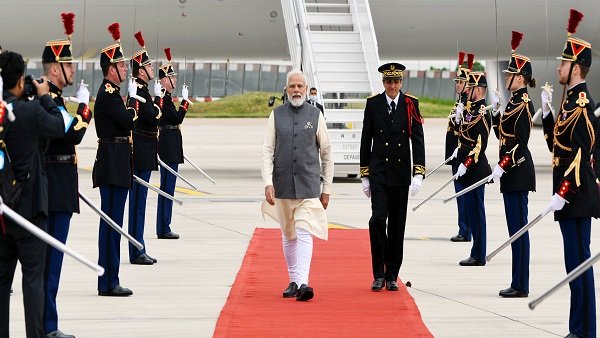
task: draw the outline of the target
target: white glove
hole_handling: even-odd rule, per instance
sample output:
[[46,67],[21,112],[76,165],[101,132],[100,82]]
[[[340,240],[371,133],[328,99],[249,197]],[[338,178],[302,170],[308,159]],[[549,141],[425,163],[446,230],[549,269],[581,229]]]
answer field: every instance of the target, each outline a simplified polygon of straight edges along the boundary
[[162,87],[159,81],[157,80],[155,80],[153,88],[154,96],[162,97],[163,95]]
[[88,105],[89,103],[90,97],[90,93],[88,89],[88,85],[84,83],[83,78],[76,93],[76,100],[78,103],[82,103]]
[[552,97],[553,89],[551,86],[547,85],[541,88],[543,88],[543,89],[541,93],[542,106],[542,110],[543,114],[542,117],[545,118],[551,112],[552,108]]
[[7,104],[3,99],[3,80],[1,76],[0,77],[0,105],[4,105],[7,111],[7,116],[9,120],[11,122],[15,120],[15,117],[12,108],[12,104]]
[[455,110],[455,123],[457,123],[457,124],[461,122],[464,109],[464,104],[461,102],[457,104]]
[[409,187],[409,189],[411,196],[413,196],[417,194],[421,187],[423,179],[423,175],[418,174],[418,175],[413,176],[411,184]]
[[492,112],[494,116],[496,116],[500,110],[501,102],[500,94],[498,90],[497,89],[493,91],[492,91],[491,95],[492,107]]
[[552,212],[561,210],[567,202],[564,198],[559,195],[555,193],[551,198],[548,207],[545,209]]
[[455,177],[455,180],[464,175],[467,171],[467,168],[462,162],[457,169],[457,171],[454,177]]
[[496,164],[496,166],[495,166],[491,176],[488,178],[488,182],[490,182],[493,180],[499,180],[501,177],[505,172],[500,165]]
[[137,84],[133,78],[130,78],[128,85],[128,93],[129,97],[134,98],[139,101],[143,103],[146,103],[146,100],[142,97],[137,95]]
[[187,85],[183,85],[182,88],[182,100],[188,101],[189,106],[194,104],[189,100],[189,92],[188,87]]
[[451,159],[453,159],[457,158],[459,147],[456,147],[451,156]]
[[362,184],[362,188],[364,193],[367,198],[370,198],[371,196],[370,184],[369,179],[368,177],[363,177],[361,178]]

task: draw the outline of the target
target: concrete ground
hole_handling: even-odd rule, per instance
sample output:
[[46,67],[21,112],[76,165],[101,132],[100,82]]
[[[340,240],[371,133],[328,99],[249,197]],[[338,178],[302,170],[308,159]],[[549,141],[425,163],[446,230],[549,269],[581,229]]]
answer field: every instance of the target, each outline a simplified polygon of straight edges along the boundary
[[[179,172],[199,186],[202,193],[177,192],[175,196],[184,201],[183,206],[174,206],[172,229],[182,236],[179,240],[157,240],[155,231],[157,197],[149,191],[145,235],[148,253],[159,260],[155,266],[129,265],[126,240],[121,241],[121,284],[134,290],[132,298],[97,297],[97,278],[94,272],[69,257],[65,258],[58,300],[60,330],[81,337],[211,337],[218,317],[230,290],[255,227],[278,227],[274,222],[262,220],[259,209],[264,196],[260,175],[262,138],[266,119],[191,119],[183,122],[185,153],[218,182],[214,186],[186,163]],[[561,237],[558,225],[549,215],[531,230],[530,298],[500,299],[497,292],[510,284],[510,250],[506,249],[485,267],[460,267],[457,262],[469,256],[471,243],[450,243],[449,238],[457,232],[455,203],[442,204],[442,199],[454,193],[451,185],[414,213],[410,209],[450,178],[449,168],[445,166],[427,179],[418,195],[409,201],[404,260],[400,273],[401,280],[413,283],[409,291],[416,301],[426,325],[436,337],[544,337],[563,336],[568,333],[569,291],[566,287],[531,311],[526,305],[565,276]],[[329,222],[355,228],[367,228],[371,205],[363,194],[358,179],[336,179],[328,213]],[[545,208],[551,194],[550,157],[540,129],[533,129],[530,144],[536,165],[537,192],[529,194],[530,220]],[[68,245],[93,261],[97,261],[98,217],[82,203],[82,214],[73,216]],[[488,254],[508,238],[504,210],[498,184],[486,187],[487,241]],[[79,150],[80,189],[96,203],[100,204],[99,191],[92,188],[91,173],[96,147],[93,123]],[[442,161],[446,119],[428,119],[425,124],[427,165],[430,170]],[[24,337],[21,277],[19,271],[15,279],[11,308],[11,337]],[[491,135],[487,153],[493,164],[498,160],[497,140]],[[370,270],[365,270],[363,284],[369,289],[371,282]],[[592,240],[592,253],[600,252],[600,246]],[[151,182],[157,184],[160,175],[153,173]],[[409,337],[411,333],[397,332],[393,336]],[[186,185],[178,181],[179,188]]]

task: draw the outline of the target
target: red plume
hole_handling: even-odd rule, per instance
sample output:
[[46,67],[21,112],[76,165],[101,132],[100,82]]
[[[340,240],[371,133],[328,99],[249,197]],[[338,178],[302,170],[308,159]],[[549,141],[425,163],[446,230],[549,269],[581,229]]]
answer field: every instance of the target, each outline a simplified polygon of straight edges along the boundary
[[568,23],[567,30],[569,34],[574,34],[576,31],[577,27],[582,19],[584,15],[580,12],[574,9],[570,9],[570,13]]
[[108,27],[108,29],[114,40],[120,40],[120,28],[119,23],[117,23],[115,22]]
[[145,42],[142,35],[141,31],[139,31],[133,35],[135,36],[135,37],[138,42],[142,48],[145,48]]
[[470,70],[472,70],[474,58],[474,54],[472,53],[468,53],[467,56],[467,61],[468,63],[467,68]]
[[461,51],[460,50],[458,57],[458,67],[461,67],[464,61],[465,52]]
[[512,51],[515,51],[520,44],[522,40],[524,34],[516,31],[512,31],[511,46]]
[[170,48],[166,48],[165,47],[164,52],[168,61],[171,62],[172,59],[171,52]]
[[62,20],[65,28],[65,33],[68,37],[69,36],[74,32],[74,20],[75,14],[73,13],[61,13]]

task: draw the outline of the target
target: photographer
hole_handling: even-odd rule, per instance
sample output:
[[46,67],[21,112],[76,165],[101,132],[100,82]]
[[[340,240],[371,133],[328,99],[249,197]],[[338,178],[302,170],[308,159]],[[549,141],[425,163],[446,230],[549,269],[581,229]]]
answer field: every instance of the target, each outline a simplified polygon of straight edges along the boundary
[[[10,51],[5,51],[0,56],[1,75],[3,80],[4,100],[13,107],[13,111],[16,118],[8,127],[4,141],[9,152],[15,177],[21,188],[21,194],[13,206],[14,210],[32,223],[45,230],[45,224],[48,213],[48,188],[42,161],[41,145],[46,139],[62,137],[64,133],[64,124],[60,111],[49,94],[48,80],[44,78],[32,81],[35,93],[25,93],[25,64],[21,55]],[[26,329],[27,337],[41,337],[45,335],[43,324],[44,292],[44,265],[47,245],[5,216],[4,222],[5,226],[0,233],[0,337],[9,337],[9,315],[10,289],[14,276],[17,260],[21,263],[23,274],[23,291]],[[37,93],[38,99],[27,101],[26,97]]]

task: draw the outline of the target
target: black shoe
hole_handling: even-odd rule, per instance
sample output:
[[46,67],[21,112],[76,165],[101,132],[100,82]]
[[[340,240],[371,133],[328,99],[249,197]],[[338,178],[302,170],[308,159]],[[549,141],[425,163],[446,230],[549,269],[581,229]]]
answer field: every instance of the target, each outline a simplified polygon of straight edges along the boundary
[[108,296],[123,297],[132,295],[133,293],[130,289],[117,285],[111,290],[107,292],[98,291],[98,295],[101,296]]
[[391,291],[398,291],[398,285],[396,281],[390,280],[392,281],[386,281],[386,290]]
[[313,298],[314,296],[313,288],[309,287],[305,284],[302,284],[298,290],[296,296],[296,300],[299,301],[307,301]]
[[154,264],[154,260],[145,254],[142,254],[136,258],[132,261],[131,260],[131,264],[144,265],[152,265]]
[[157,236],[159,240],[160,239],[178,239],[181,237],[177,234],[172,232],[168,232]]
[[528,292],[514,289],[510,286],[509,288],[499,291],[499,296],[506,298],[513,298],[528,297]]
[[565,338],[580,338],[579,336],[573,333],[569,333],[566,337],[565,335]]
[[75,338],[75,336],[73,335],[64,334],[64,333],[59,330],[58,330],[47,333],[46,336],[48,338]]
[[449,239],[453,242],[469,242],[472,240],[467,238],[459,234],[457,235],[452,237]]
[[466,259],[459,262],[459,265],[464,266],[484,266],[486,263],[484,261],[480,261],[472,257],[470,257]]
[[157,263],[157,259],[154,258],[150,256],[146,253],[145,255],[153,261],[153,263]]
[[379,291],[384,287],[386,283],[384,278],[376,278],[373,282],[371,288],[372,291]]
[[298,286],[295,282],[291,282],[287,288],[287,289],[284,290],[283,295],[284,298],[290,298],[295,297],[298,291]]

